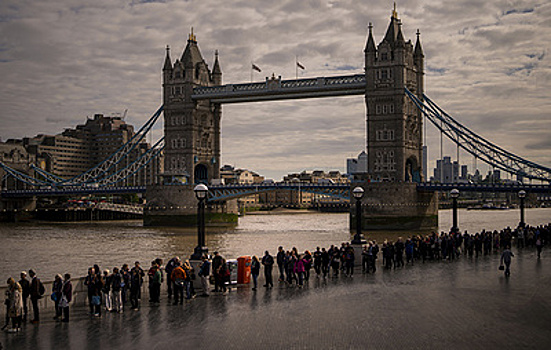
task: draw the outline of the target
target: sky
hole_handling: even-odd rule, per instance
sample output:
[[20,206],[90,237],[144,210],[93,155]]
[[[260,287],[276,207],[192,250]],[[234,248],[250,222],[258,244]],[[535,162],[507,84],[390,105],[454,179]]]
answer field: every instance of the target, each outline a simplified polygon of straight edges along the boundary
[[[295,58],[306,68],[299,71],[299,77],[337,76],[363,73],[368,24],[372,22],[376,45],[383,39],[394,6],[391,1],[328,0],[249,0],[243,1],[183,0],[1,0],[0,5],[0,134],[1,140],[60,133],[66,128],[73,128],[95,114],[116,115],[128,110],[126,121],[138,129],[161,105],[161,77],[166,45],[170,46],[173,60],[181,55],[192,26],[202,53],[209,66],[213,67],[214,51],[218,49],[224,83],[243,83],[251,80],[251,61],[263,70],[253,74],[253,81],[262,81],[273,73],[283,79],[295,79]],[[551,3],[543,1],[479,0],[408,0],[396,2],[405,38],[415,42],[415,31],[420,29],[426,65],[426,94],[457,120],[481,136],[516,154],[551,168]],[[365,104],[363,95],[247,104],[224,105],[222,120],[222,163],[252,170],[269,178],[280,179],[287,173],[318,169],[345,171],[346,158],[357,156],[365,147]],[[440,135],[433,126],[428,125],[426,139],[429,150],[429,175],[440,153]],[[446,140],[442,153],[456,158],[456,147]],[[460,151],[460,162],[472,166],[473,158]],[[153,141],[161,136],[163,126],[159,122],[152,136]]]

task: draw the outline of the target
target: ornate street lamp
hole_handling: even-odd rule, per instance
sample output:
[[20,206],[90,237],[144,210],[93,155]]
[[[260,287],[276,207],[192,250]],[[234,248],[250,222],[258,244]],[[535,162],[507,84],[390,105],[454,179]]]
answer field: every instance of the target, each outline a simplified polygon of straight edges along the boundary
[[451,231],[453,233],[458,233],[459,231],[458,225],[457,210],[457,200],[460,194],[459,190],[457,189],[452,189],[450,192],[450,197],[452,198],[453,208],[453,221]]
[[524,228],[525,226],[525,211],[524,213],[525,207],[525,203],[524,203],[526,195],[526,191],[522,190],[521,189],[518,193],[518,196],[520,200],[520,220],[519,227]]
[[191,257],[192,260],[200,260],[202,256],[208,252],[208,248],[206,247],[205,240],[205,201],[208,195],[208,187],[204,184],[199,184],[195,186],[194,190],[196,197],[198,200],[197,225],[198,229],[198,244],[193,253]]
[[359,186],[353,189],[352,194],[356,201],[356,233],[352,242],[352,244],[364,244],[366,243],[361,231],[362,227],[362,219],[361,200],[364,195],[364,189]]

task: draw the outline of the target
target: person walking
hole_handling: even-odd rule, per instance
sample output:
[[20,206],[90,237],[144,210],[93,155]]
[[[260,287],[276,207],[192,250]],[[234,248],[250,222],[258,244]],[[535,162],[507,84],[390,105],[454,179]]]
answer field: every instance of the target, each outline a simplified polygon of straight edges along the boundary
[[6,297],[8,301],[9,299],[7,314],[12,322],[12,327],[8,331],[9,333],[13,333],[21,331],[21,327],[23,310],[22,287],[11,277],[7,280],[8,288],[6,291]]
[[269,253],[266,249],[264,257],[262,259],[262,264],[264,267],[265,282],[264,287],[269,288],[273,288],[273,281],[272,272],[274,263],[274,259]]
[[61,291],[63,282],[62,277],[60,274],[56,274],[52,286],[52,291],[51,298],[54,302],[54,307],[55,313],[54,320],[56,320],[60,318],[62,314],[62,310],[59,308],[59,304],[61,299]]
[[21,280],[17,283],[19,283],[22,289],[23,310],[23,314],[22,321],[25,322],[27,321],[28,311],[28,304],[27,300],[30,294],[30,283],[28,279],[27,281],[27,273],[23,270],[20,274]]
[[543,244],[541,237],[541,234],[537,236],[535,244],[536,245],[537,253],[537,258],[540,259],[541,257],[541,255]]
[[60,312],[62,309],[63,315],[62,322],[69,322],[69,305],[72,300],[72,292],[73,290],[71,280],[71,276],[68,272],[64,276],[64,280],[62,285],[60,302],[59,304]]
[[515,255],[510,251],[510,247],[507,245],[504,250],[501,256],[501,268],[505,262],[505,269],[504,273],[506,277],[510,277],[510,266],[512,258]]
[[257,286],[258,278],[260,271],[260,263],[256,255],[255,254],[252,258],[251,267],[251,273],[253,280],[253,286],[252,290],[255,291],[257,290]]
[[209,283],[209,279],[211,267],[211,264],[206,254],[201,257],[202,262],[199,266],[199,270],[198,275],[200,277],[201,281],[201,286],[203,291],[202,296],[207,297],[210,295],[209,290],[210,288]]
[[31,302],[33,307],[33,311],[34,317],[31,323],[36,324],[40,322],[39,311],[38,300],[42,297],[45,291],[44,286],[38,277],[33,269],[29,269],[29,276],[31,277],[30,294]]

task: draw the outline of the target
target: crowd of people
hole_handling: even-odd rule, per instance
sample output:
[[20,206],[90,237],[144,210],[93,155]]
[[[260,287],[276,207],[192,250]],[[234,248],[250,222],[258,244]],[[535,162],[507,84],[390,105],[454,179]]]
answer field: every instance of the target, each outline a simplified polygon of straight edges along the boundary
[[[171,258],[164,266],[161,258],[154,259],[146,273],[137,260],[131,269],[127,264],[102,271],[98,265],[89,268],[83,284],[87,287],[89,314],[101,318],[102,311],[122,313],[128,302],[131,310],[139,310],[142,287],[147,274],[149,293],[149,303],[160,303],[162,282],[166,281],[167,296],[176,305],[191,301],[197,296],[193,281],[199,278],[202,292],[199,296],[208,297],[212,293],[226,295],[230,287],[231,267],[218,252],[214,252],[212,259],[205,255],[201,257],[199,264],[194,267],[189,260],[181,260],[178,256]],[[447,233],[409,236],[405,241],[400,237],[394,242],[385,239],[381,246],[374,240],[367,242],[361,251],[361,271],[366,274],[375,273],[379,264],[386,270],[401,268],[418,263],[445,261],[453,261],[463,255],[472,258],[501,252],[500,270],[504,270],[505,276],[510,276],[510,266],[513,256],[510,248],[515,242],[517,249],[535,246],[539,260],[544,245],[551,240],[551,224],[534,227],[528,226],[515,229],[507,228],[500,231],[482,231],[478,233]],[[260,272],[264,268],[265,288],[273,288],[273,266],[277,264],[279,282],[289,287],[303,288],[310,278],[312,268],[317,278],[338,278],[339,274],[348,277],[353,277],[357,252],[350,243],[342,243],[340,247],[332,244],[328,249],[318,247],[311,253],[308,249],[301,254],[295,247],[287,251],[280,245],[275,258],[266,250],[261,260],[254,255],[250,265],[253,282],[252,290],[257,291]],[[7,330],[13,333],[21,331],[22,323],[27,321],[29,298],[33,309],[32,323],[38,323],[40,319],[38,301],[47,292],[35,271],[31,269],[27,280],[27,273],[23,271],[18,282],[10,276],[6,293],[6,323],[3,329],[7,328],[11,319],[12,327]],[[54,319],[69,323],[69,308],[73,292],[70,274],[55,276],[50,296],[54,304],[55,314]],[[214,290],[210,288],[211,278],[214,283]],[[382,262],[377,264],[380,252]]]

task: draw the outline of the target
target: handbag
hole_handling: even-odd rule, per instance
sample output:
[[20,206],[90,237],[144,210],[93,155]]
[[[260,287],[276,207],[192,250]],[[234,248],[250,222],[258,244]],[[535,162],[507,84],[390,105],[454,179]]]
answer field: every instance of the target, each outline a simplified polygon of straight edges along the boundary
[[57,292],[53,292],[50,297],[52,301],[56,302],[58,300],[58,296]]
[[504,270],[504,266],[502,265],[500,265],[498,269],[500,270]]
[[101,297],[99,296],[92,296],[92,305],[100,306],[99,305],[101,304]]
[[65,308],[69,306],[69,303],[66,297],[64,296],[63,295],[60,301],[59,306],[61,308]]

